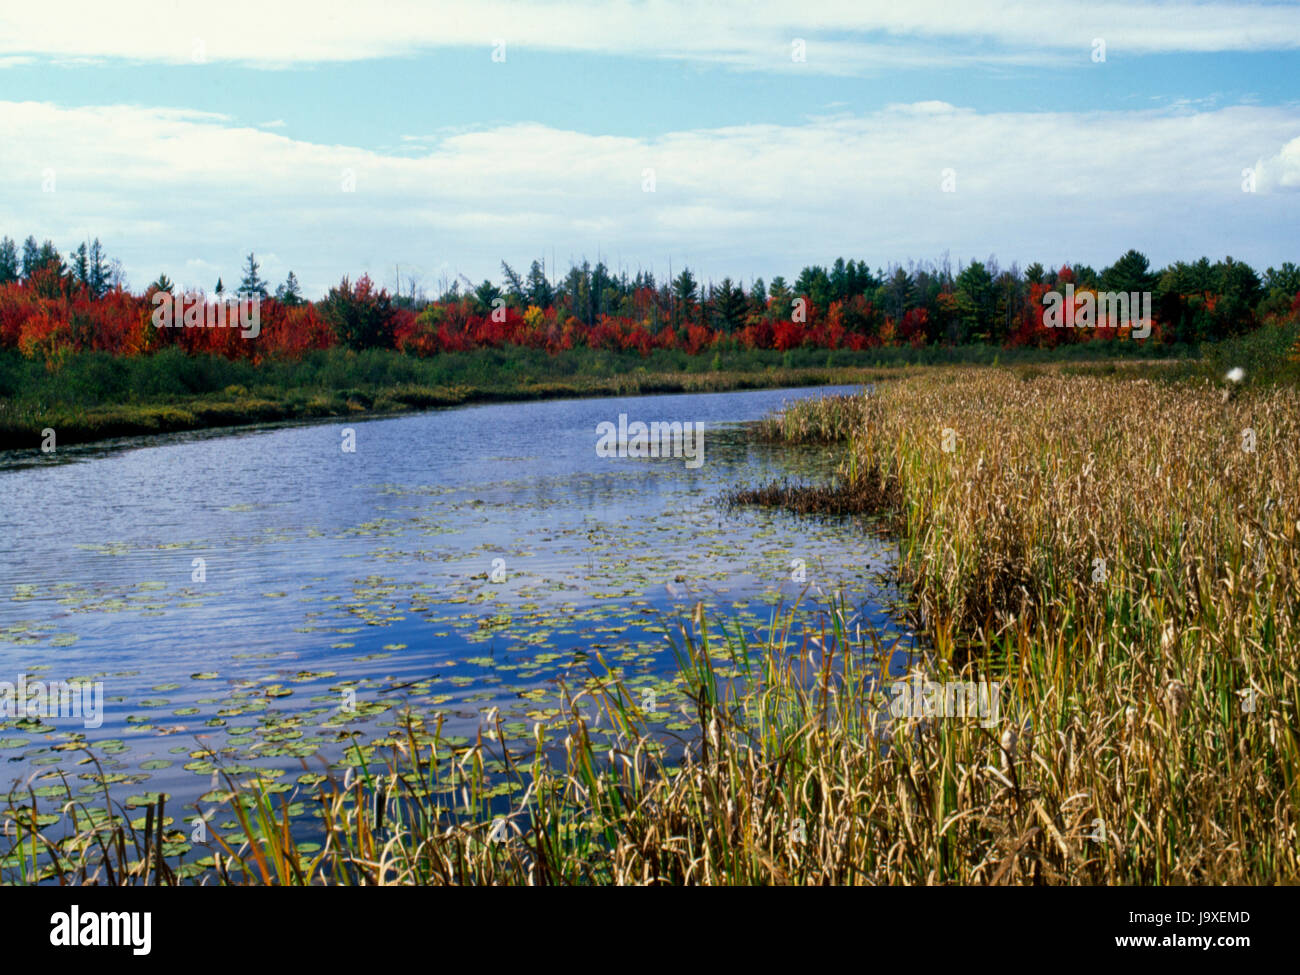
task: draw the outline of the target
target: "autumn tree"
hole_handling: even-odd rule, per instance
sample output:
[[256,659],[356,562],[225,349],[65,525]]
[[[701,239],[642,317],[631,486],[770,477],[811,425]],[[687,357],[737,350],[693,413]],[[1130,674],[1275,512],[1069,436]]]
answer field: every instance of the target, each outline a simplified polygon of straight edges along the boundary
[[333,329],[340,343],[349,349],[360,350],[376,348],[393,348],[395,339],[394,333],[395,311],[387,290],[377,290],[368,275],[363,275],[353,287],[345,275],[339,286],[331,290],[320,306],[320,312]]

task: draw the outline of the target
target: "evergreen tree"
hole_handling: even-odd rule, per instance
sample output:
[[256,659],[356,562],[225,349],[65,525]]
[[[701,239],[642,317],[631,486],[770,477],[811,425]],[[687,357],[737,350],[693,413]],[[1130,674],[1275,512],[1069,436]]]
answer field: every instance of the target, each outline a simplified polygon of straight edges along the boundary
[[527,284],[527,294],[529,303],[542,308],[549,307],[552,303],[554,295],[551,287],[545,276],[544,270],[539,261],[534,260],[530,267]]
[[793,300],[794,296],[783,276],[778,275],[772,281],[768,289],[768,295],[771,300],[768,309],[774,319],[788,319],[792,312]]
[[473,292],[478,312],[483,315],[489,315],[493,310],[495,300],[501,296],[498,288],[488,280],[485,279]]
[[[1300,269],[1294,262],[1283,262],[1280,269],[1276,269],[1270,266],[1265,273],[1263,284],[1264,288],[1270,293],[1276,290],[1289,298],[1300,293]],[[13,241],[8,241],[12,250]]]
[[239,294],[247,296],[256,296],[262,298],[268,297],[268,293],[265,280],[260,277],[260,265],[256,262],[254,253],[250,252],[247,258],[243,278],[239,287]]
[[525,286],[523,281],[510,265],[503,260],[501,264],[505,287],[505,292],[514,303],[522,303],[525,299]]
[[96,298],[101,297],[110,290],[111,278],[111,270],[105,253],[99,239],[95,238],[91,243],[88,254],[88,286],[91,293]]
[[275,296],[279,303],[289,306],[295,306],[303,304],[303,299],[298,281],[292,269],[288,274],[284,283],[277,287]]
[[49,265],[53,264],[61,275],[66,269],[63,263],[61,254],[51,241],[47,239],[40,247],[37,257],[37,268],[44,268]]
[[1089,265],[1082,263],[1071,265],[1075,276],[1075,282],[1076,289],[1094,289],[1097,287],[1099,278],[1098,273]]
[[811,266],[803,269],[794,287],[795,294],[809,299],[819,309],[826,309],[833,297],[832,284],[830,278],[823,267],[817,266]]
[[[1297,295],[1300,295],[1300,269],[1292,262],[1284,262],[1279,270],[1270,266],[1266,271],[1261,285],[1265,294],[1260,306],[1260,315],[1286,315]],[[4,271],[0,266],[0,281]]]
[[850,265],[847,265],[843,258],[839,256],[834,263],[829,275],[829,283],[832,300],[843,300],[851,295],[852,278]]
[[21,273],[24,281],[28,281],[39,266],[39,246],[34,236],[30,236],[24,241],[22,253],[22,268]]
[[[606,303],[608,297],[607,293],[615,283],[603,261],[598,261],[597,265],[591,270],[589,289],[589,301],[590,305],[589,320],[593,324],[601,314],[605,314],[608,310]],[[584,271],[587,266],[584,260]]]
[[318,305],[323,315],[333,328],[340,342],[349,349],[393,348],[394,310],[390,295],[384,290],[376,290],[368,276],[364,276],[353,286],[345,276],[338,287],[331,289],[325,300]]
[[0,286],[17,281],[20,275],[20,266],[15,241],[6,236],[0,242]]
[[883,306],[886,313],[893,317],[896,322],[901,322],[906,311],[912,304],[914,293],[914,284],[911,276],[902,266],[897,266],[889,278],[882,283],[879,288],[882,300],[876,303]]
[[995,317],[995,299],[994,278],[982,262],[974,261],[957,276],[955,296],[961,330],[957,335],[950,335],[950,341],[961,342],[969,340],[988,341]]
[[1142,293],[1152,291],[1156,283],[1156,275],[1151,273],[1148,258],[1136,250],[1130,249],[1116,262],[1101,273],[1100,280],[1101,291],[1134,292]]
[[730,334],[743,326],[746,309],[746,298],[742,288],[734,285],[729,277],[725,277],[714,294],[713,305],[715,320],[719,329]]
[[87,243],[83,241],[73,254],[72,273],[75,283],[80,286],[85,287],[89,282],[89,264]]

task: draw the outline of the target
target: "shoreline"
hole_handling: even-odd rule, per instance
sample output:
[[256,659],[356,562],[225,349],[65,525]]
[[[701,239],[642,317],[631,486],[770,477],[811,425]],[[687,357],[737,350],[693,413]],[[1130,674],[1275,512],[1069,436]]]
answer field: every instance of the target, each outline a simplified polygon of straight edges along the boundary
[[338,390],[326,401],[321,393],[306,401],[286,396],[276,399],[258,397],[232,400],[201,397],[190,403],[126,404],[65,413],[56,409],[29,423],[8,424],[0,419],[0,461],[9,461],[26,451],[40,452],[43,429],[54,429],[57,444],[82,446],[184,433],[221,432],[349,418],[368,420],[416,414],[430,410],[488,403],[736,391],[821,386],[859,385],[904,374],[908,367],[823,367],[754,372],[673,373],[604,377],[580,384],[555,382],[521,385],[513,388],[473,387],[402,387],[377,391],[376,395]]

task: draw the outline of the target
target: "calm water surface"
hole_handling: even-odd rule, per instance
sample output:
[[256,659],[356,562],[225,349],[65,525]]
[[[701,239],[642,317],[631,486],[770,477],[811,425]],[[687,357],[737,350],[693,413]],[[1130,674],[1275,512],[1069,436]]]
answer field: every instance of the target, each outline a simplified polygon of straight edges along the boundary
[[[75,748],[83,740],[101,757],[114,798],[135,807],[161,791],[188,808],[215,787],[214,763],[292,789],[343,756],[346,741],[375,742],[394,732],[405,709],[431,723],[440,713],[452,742],[468,742],[496,707],[509,735],[531,738],[533,723],[562,728],[560,687],[579,688],[602,660],[663,709],[669,731],[693,727],[678,709],[670,637],[699,600],[709,615],[751,635],[766,631],[775,612],[802,597],[815,624],[819,594],[844,590],[858,618],[910,643],[910,632],[893,616],[892,545],[852,521],[822,522],[766,511],[727,512],[717,501],[728,488],[777,478],[828,479],[838,459],[830,451],[749,444],[737,425],[760,418],[790,399],[851,391],[831,388],[498,404],[399,417],[174,438],[145,444],[0,456],[0,679],[102,681],[105,713],[98,729],[76,718],[0,718],[0,758],[6,786],[28,780],[52,801],[63,791],[46,773],[62,768],[77,793],[101,790],[101,776]],[[690,470],[681,459],[598,458],[596,424],[631,420],[705,423],[705,463]],[[355,453],[340,449],[347,426],[355,432]],[[801,558],[807,582],[794,581]]]

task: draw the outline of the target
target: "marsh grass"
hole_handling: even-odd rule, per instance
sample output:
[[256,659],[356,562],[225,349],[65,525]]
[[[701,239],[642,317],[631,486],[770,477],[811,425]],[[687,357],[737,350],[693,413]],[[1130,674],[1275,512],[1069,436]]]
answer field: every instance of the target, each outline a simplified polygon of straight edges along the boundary
[[0,450],[38,447],[45,428],[56,430],[59,444],[75,444],[129,436],[140,436],[263,423],[373,414],[382,415],[483,402],[723,391],[811,385],[857,385],[881,371],[839,368],[797,368],[749,372],[649,373],[537,381],[504,377],[485,385],[426,386],[415,383],[334,389],[259,388],[254,394],[235,386],[211,393],[171,397],[166,401],[128,402],[93,405],[50,402],[27,398],[6,402],[0,398]]
[[730,506],[752,506],[785,509],[801,515],[837,516],[871,514],[880,511],[890,500],[876,484],[862,478],[838,479],[829,485],[783,481],[775,481],[757,487],[737,489],[728,493],[724,501]]
[[[964,736],[989,735],[987,729],[881,722],[877,678],[897,648],[854,620],[843,601],[835,601],[822,631],[794,636],[792,611],[773,621],[768,638],[755,646],[720,625],[715,632],[701,613],[681,622],[673,651],[697,731],[669,753],[653,728],[663,716],[642,711],[636,696],[604,667],[568,699],[572,722],[556,756],[537,734],[531,748],[517,742],[495,751],[485,735],[448,759],[438,734],[423,742],[410,724],[387,744],[384,762],[329,777],[310,800],[320,815],[320,843],[304,844],[288,810],[296,797],[272,796],[256,783],[228,779],[238,830],[213,836],[214,852],[200,881],[233,884],[364,884],[845,883],[902,879],[926,840],[920,808],[934,805],[949,773],[937,764],[924,773],[912,764],[919,752]],[[61,843],[41,839],[56,856],[38,875],[47,881],[178,884],[194,878],[192,870],[151,869],[146,834],[103,818]],[[492,800],[483,769],[488,756],[503,756],[509,773],[526,785],[521,797],[505,805]],[[612,741],[597,743],[590,734],[588,697],[599,704],[599,719],[616,730]],[[3,862],[13,868],[17,849],[31,848],[35,835],[11,804],[20,837]],[[988,788],[1013,789],[994,768],[962,775],[968,787],[990,775]],[[33,864],[7,881],[30,882],[38,877]]]
[[873,367],[866,352],[801,350],[790,356],[762,350],[723,350],[712,358],[659,349],[649,356],[579,348],[563,355],[512,347],[417,358],[390,351],[350,353],[337,349],[309,353],[300,360],[233,361],[211,356],[187,356],[177,350],[126,358],[91,351],[71,356],[56,369],[0,349],[0,450],[38,447],[45,427],[55,429],[60,444],[289,420],[401,412],[490,401],[719,391],[807,385],[856,384],[899,370]]
[[[925,673],[935,679],[999,679],[1011,688],[996,727],[973,719],[881,718],[879,678],[897,647],[834,604],[825,631],[796,633],[788,616],[757,643],[697,615],[677,632],[678,671],[694,730],[671,751],[615,672],[602,668],[572,696],[573,721],[557,755],[535,742],[506,744],[500,753],[523,789],[506,809],[484,778],[485,738],[451,754],[408,731],[390,741],[383,764],[327,779],[310,801],[320,814],[321,844],[310,849],[290,826],[289,805],[256,782],[231,782],[241,827],[219,839],[208,881],[265,884],[697,883],[1252,884],[1295,881],[1300,875],[1297,844],[1300,568],[1295,445],[1300,437],[1300,394],[1293,388],[1255,388],[1227,398],[1214,383],[978,368],[930,373],[881,385],[872,395],[790,408],[775,429],[790,441],[840,443],[846,457],[839,478],[874,494],[900,545],[901,569],[930,645]],[[75,838],[48,879],[178,883],[186,874],[147,868],[148,829],[136,832],[138,870],[105,870],[104,857],[130,841],[122,826],[104,818]],[[39,860],[38,821],[11,798],[14,847],[2,862],[10,872],[25,849]],[[596,743],[577,704],[592,696],[616,731],[613,741]],[[944,429],[956,431],[955,450],[942,450]],[[1247,427],[1255,432],[1255,451],[1242,449]]]
[[[80,443],[106,439],[278,421],[352,415],[364,412],[382,414],[495,400],[697,392],[804,385],[856,384],[905,373],[921,363],[1010,361],[1025,362],[1111,360],[1134,352],[1113,343],[1093,343],[1054,350],[996,348],[987,346],[878,348],[866,350],[799,348],[782,351],[740,348],[730,341],[708,353],[692,356],[681,350],[655,349],[649,355],[579,347],[557,354],[513,345],[419,358],[389,350],[348,351],[338,348],[308,352],[298,359],[232,360],[210,355],[187,355],[174,347],[149,355],[119,357],[103,352],[77,352],[50,364],[21,356],[16,350],[0,350],[0,450],[39,447],[43,428],[56,429],[59,443]],[[1185,354],[1186,349],[1168,348],[1166,354]]]
[[[1257,883],[1296,879],[1300,760],[1296,719],[1300,701],[1296,639],[1300,610],[1300,515],[1295,446],[1300,438],[1300,393],[1292,386],[1262,386],[1229,396],[1218,382],[1070,375],[1063,370],[952,370],[881,385],[877,394],[837,408],[855,419],[842,475],[864,479],[883,497],[897,498],[889,513],[900,545],[903,574],[938,658],[1014,674],[1029,728],[1006,727],[1031,802],[993,819],[989,808],[963,801],[952,812],[1001,823],[994,846],[1014,840],[1047,867],[1051,879],[1116,883]],[[1081,862],[1066,856],[1065,830],[1082,811],[1099,836]],[[786,410],[784,428],[815,427],[835,405],[808,403]],[[955,451],[942,450],[944,429],[956,432]],[[958,756],[961,765],[980,761],[979,751]]]

